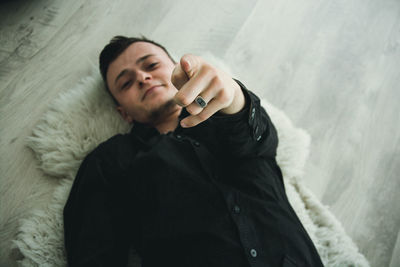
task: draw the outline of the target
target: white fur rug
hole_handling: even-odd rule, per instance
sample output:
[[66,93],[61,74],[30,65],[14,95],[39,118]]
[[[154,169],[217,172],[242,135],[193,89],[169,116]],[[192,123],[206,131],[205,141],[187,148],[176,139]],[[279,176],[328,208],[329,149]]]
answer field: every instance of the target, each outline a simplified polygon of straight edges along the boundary
[[[49,105],[49,109],[43,116],[42,120],[37,124],[28,140],[28,146],[32,148],[37,157],[39,165],[43,172],[52,176],[61,182],[54,192],[52,201],[45,209],[32,211],[31,218],[21,221],[18,234],[13,243],[25,257],[19,262],[20,266],[66,266],[65,254],[63,242],[63,228],[62,211],[73,180],[81,162],[87,153],[94,148],[101,142],[119,132],[124,133],[129,131],[130,126],[124,122],[116,111],[111,100],[104,90],[101,78],[96,69],[93,75],[84,79],[74,88],[62,94],[53,102]],[[280,142],[278,149],[277,160],[282,170],[285,182],[287,194],[291,203],[316,246],[325,265],[330,266],[369,266],[367,261],[344,231],[343,227],[330,211],[306,188],[302,180],[304,166],[308,156],[310,141],[310,137],[304,130],[294,127],[292,123],[284,113],[267,102],[263,100],[262,103],[277,128]],[[140,266],[140,260],[136,255],[132,256],[130,266]],[[216,65],[221,65],[215,58]]]

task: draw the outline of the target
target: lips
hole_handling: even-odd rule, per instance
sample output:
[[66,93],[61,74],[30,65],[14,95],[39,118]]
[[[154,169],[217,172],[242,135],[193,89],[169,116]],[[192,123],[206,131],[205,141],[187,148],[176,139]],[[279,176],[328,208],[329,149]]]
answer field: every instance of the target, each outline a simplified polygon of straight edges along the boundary
[[163,86],[161,85],[156,85],[151,87],[146,89],[142,99],[143,101],[146,97],[146,96],[159,87]]

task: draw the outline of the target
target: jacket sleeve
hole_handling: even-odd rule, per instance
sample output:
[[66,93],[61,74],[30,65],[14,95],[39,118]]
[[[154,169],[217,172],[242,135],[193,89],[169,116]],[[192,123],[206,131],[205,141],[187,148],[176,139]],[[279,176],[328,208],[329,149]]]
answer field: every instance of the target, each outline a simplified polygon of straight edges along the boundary
[[276,130],[270,118],[265,110],[260,104],[260,100],[255,94],[250,91],[239,81],[234,80],[239,84],[246,99],[246,106],[239,112],[232,115],[224,115],[217,113],[212,118],[212,122],[217,130],[217,134],[218,138],[230,157],[238,159],[243,158],[264,157],[271,158],[275,158],[278,143],[278,139]]
[[84,160],[79,169],[66,204],[64,208],[64,227],[65,245],[67,256],[68,266],[125,266],[127,263],[129,246],[128,239],[129,235],[127,221],[124,217],[123,208],[123,199],[116,194],[109,183],[109,177],[104,171],[104,162],[92,152]]

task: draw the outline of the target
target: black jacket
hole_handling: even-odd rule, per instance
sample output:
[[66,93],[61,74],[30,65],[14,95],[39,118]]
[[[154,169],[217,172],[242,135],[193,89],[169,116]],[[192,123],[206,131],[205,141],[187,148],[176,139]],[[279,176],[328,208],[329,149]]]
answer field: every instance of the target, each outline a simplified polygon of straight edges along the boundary
[[[161,134],[155,129],[136,122],[129,134],[115,136],[100,145],[85,158],[78,172],[64,210],[65,244],[69,266],[126,266],[129,248],[133,247],[141,255],[143,267],[166,266],[212,267],[217,266],[250,266],[255,267],[278,266],[323,266],[320,258],[312,242],[288,201],[285,191],[281,172],[275,158],[278,141],[276,130],[257,97],[239,82],[246,97],[246,107],[236,115],[221,115],[217,114],[194,128],[177,128],[173,133]],[[188,116],[184,109],[180,118]]]

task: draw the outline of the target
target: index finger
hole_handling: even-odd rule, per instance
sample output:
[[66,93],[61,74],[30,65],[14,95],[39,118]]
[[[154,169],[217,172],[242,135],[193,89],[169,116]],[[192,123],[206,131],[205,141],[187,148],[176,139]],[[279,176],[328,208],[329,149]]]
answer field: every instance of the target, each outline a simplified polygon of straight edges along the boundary
[[191,104],[195,99],[203,91],[209,86],[210,82],[210,77],[208,73],[209,71],[202,68],[196,73],[181,87],[179,91],[175,96],[175,100],[179,105],[183,106],[187,106]]
[[174,86],[179,90],[180,90],[183,85],[189,80],[189,78],[185,71],[182,68],[180,64],[177,64],[174,69],[171,76],[171,81]]

